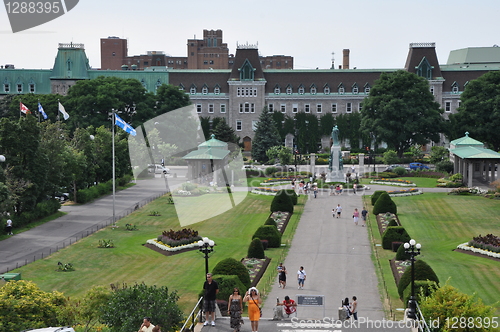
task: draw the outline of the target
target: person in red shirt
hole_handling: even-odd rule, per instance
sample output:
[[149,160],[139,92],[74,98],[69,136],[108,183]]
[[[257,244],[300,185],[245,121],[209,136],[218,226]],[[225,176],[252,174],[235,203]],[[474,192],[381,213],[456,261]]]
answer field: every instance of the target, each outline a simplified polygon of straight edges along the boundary
[[289,296],[285,296],[285,299],[280,305],[284,306],[284,310],[285,312],[288,316],[296,312],[296,308],[297,306],[296,302],[292,299],[289,298]]

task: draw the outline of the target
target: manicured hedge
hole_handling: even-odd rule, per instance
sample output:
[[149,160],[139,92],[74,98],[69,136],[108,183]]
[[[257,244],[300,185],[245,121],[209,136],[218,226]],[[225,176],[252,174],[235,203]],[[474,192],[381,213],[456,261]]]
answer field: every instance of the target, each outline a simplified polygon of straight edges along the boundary
[[396,205],[387,192],[383,192],[385,193],[380,194],[380,196],[375,203],[374,207],[373,208],[373,215],[377,215],[381,213],[385,213],[389,212],[395,214],[397,214],[397,207]]
[[282,212],[288,212],[293,213],[294,209],[294,205],[292,199],[285,191],[281,190],[277,192],[277,193],[273,199],[270,210],[273,212],[281,211]]
[[410,237],[404,228],[405,227],[399,226],[391,226],[386,229],[382,236],[382,247],[385,249],[391,250],[392,248],[392,242],[409,242],[411,238]]
[[[237,260],[233,258],[227,258],[220,261],[212,270],[212,274],[223,275],[233,275],[237,276],[242,283],[246,288],[250,288],[250,278],[248,270],[244,265],[244,264]],[[227,296],[225,299],[229,298]],[[220,289],[220,284],[219,287]]]
[[251,242],[248,248],[247,258],[251,258],[264,259],[265,255],[263,245],[260,239],[258,238],[254,238]]
[[[433,291],[440,287],[438,285],[435,281],[427,280],[415,280],[415,287],[414,291],[417,302],[420,302],[422,295],[425,297],[430,296]],[[408,302],[411,296],[411,282],[406,288],[403,293],[403,301],[406,307],[408,306]]]
[[377,190],[379,191],[375,191],[371,196],[371,202],[372,206],[374,206],[376,202],[382,193],[387,192],[385,191]]
[[282,235],[277,229],[277,227],[269,225],[264,225],[259,227],[252,237],[252,240],[257,238],[261,240],[268,240],[269,246],[269,248],[279,248],[281,245],[281,239]]
[[[414,264],[415,272],[415,280],[428,280],[433,281],[439,284],[439,280],[437,276],[431,267],[427,263],[422,260],[416,260]],[[411,272],[412,268],[410,265],[405,271],[401,277],[398,286],[398,291],[400,298],[403,298],[403,293],[407,287],[411,284]]]

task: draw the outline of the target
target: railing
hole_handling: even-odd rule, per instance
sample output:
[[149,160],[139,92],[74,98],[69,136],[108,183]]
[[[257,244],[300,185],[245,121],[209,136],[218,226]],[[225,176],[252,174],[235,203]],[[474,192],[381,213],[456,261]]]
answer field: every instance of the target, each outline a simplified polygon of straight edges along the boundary
[[419,331],[426,332],[431,332],[431,331],[422,313],[418,304],[416,301],[417,311],[418,327]]
[[[186,319],[185,323],[179,331],[180,332],[190,332],[194,331],[194,327],[201,318],[201,302],[203,299],[203,297],[200,297],[200,298],[195,306],[189,315]],[[189,326],[187,325],[190,324]]]
[[[101,229],[113,224],[113,217],[109,217],[71,236],[60,242],[56,243],[51,247],[47,247],[33,255],[33,259],[29,258],[25,258],[24,261],[16,262],[16,266],[8,266],[4,271],[0,271],[0,274],[5,273],[26,265],[40,259],[47,257],[56,252],[94,233]],[[139,208],[168,193],[168,191],[163,191],[140,201],[129,208],[124,210],[119,214],[115,215],[115,222],[127,216]]]

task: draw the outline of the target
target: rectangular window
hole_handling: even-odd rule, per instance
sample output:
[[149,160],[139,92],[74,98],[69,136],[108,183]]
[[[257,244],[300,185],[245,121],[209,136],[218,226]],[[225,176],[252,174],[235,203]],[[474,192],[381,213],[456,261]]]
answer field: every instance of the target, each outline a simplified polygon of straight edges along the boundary
[[8,84],[4,84],[4,92],[9,93],[10,91],[10,85]]
[[298,113],[298,104],[292,104],[292,112],[294,113]]
[[430,89],[431,94],[434,95],[434,86],[431,86]]
[[255,104],[253,103],[252,102],[250,106],[251,108],[251,113],[255,113]]
[[269,112],[274,112],[274,104],[270,103],[272,104],[268,104],[268,108]]
[[305,113],[310,113],[310,105],[309,104],[305,104],[304,107]]
[[331,112],[333,113],[337,113],[337,104],[335,103],[331,105]]
[[243,113],[243,104],[240,103],[239,106],[239,113]]
[[351,104],[350,102],[346,104],[346,112],[348,113],[352,113],[352,102]]
[[221,104],[220,107],[220,113],[226,113],[226,106],[225,104]]
[[318,104],[317,103],[316,108],[317,113],[322,113],[322,104]]
[[241,131],[242,129],[242,121],[240,120],[236,120],[236,131]]
[[282,113],[286,113],[286,104],[281,104],[280,107]]
[[445,101],[445,112],[451,112],[451,102],[449,101]]
[[362,107],[362,103],[358,103],[358,111],[360,111],[361,113]]
[[256,131],[257,127],[258,120],[252,120],[252,130],[255,131]]
[[250,107],[249,103],[245,103],[244,106],[244,111],[245,113],[249,113],[250,111]]
[[214,106],[213,104],[209,104],[208,107],[208,113],[214,113]]
[[20,93],[23,91],[23,85],[21,84],[17,84],[17,92]]
[[197,109],[197,113],[202,113],[202,105],[200,104],[198,104],[196,105]]

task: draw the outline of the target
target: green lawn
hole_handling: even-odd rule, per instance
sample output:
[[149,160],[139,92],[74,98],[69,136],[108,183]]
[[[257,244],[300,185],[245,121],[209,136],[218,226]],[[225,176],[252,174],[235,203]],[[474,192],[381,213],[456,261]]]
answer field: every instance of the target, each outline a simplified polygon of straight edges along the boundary
[[[498,300],[500,296],[499,282],[500,278],[500,262],[486,258],[473,256],[453,251],[457,245],[471,240],[473,236],[490,233],[498,235],[498,217],[500,213],[500,205],[498,201],[474,196],[457,196],[444,193],[426,193],[422,195],[392,198],[398,207],[398,217],[412,238],[422,245],[421,255],[417,258],[426,261],[434,270],[443,285],[449,278],[449,283],[464,293],[471,294],[475,292],[487,304],[497,306],[497,315],[500,311]],[[395,253],[377,246],[377,253],[380,259],[381,271],[394,308],[403,306],[398,297],[393,276],[387,260],[394,258]],[[374,216],[370,215],[371,229],[376,243],[381,243]]]
[[[142,246],[149,239],[156,238],[164,230],[181,229],[173,205],[167,203],[166,197],[162,197],[118,222],[119,227],[115,229],[108,227],[44,259],[15,270],[21,273],[23,279],[32,280],[45,291],[57,290],[72,298],[82,296],[91,286],[98,285],[145,283],[149,285],[168,286],[170,290],[176,290],[180,296],[179,304],[187,315],[196,302],[204,280],[205,262],[201,253],[197,250],[187,252],[171,256],[165,256]],[[215,250],[211,255],[209,262],[210,269],[221,260],[228,257],[232,257],[238,260],[246,256],[251,237],[255,230],[264,223],[270,213],[270,204],[274,197],[250,194],[245,200],[233,209],[206,221],[187,226],[198,231],[200,235],[208,237],[216,242]],[[303,209],[306,197],[301,196],[283,238],[282,243],[289,243]],[[272,259],[272,264],[277,264],[286,251],[287,247],[266,250],[266,255]],[[111,249],[96,248],[100,239],[113,239],[116,248]],[[74,264],[75,272],[57,272],[57,262]],[[136,224],[139,231],[126,231],[125,224]],[[272,280],[266,276],[258,287],[266,289],[266,283]],[[147,216],[152,211],[157,211],[162,215],[158,217]],[[274,269],[269,269],[274,277]]]

